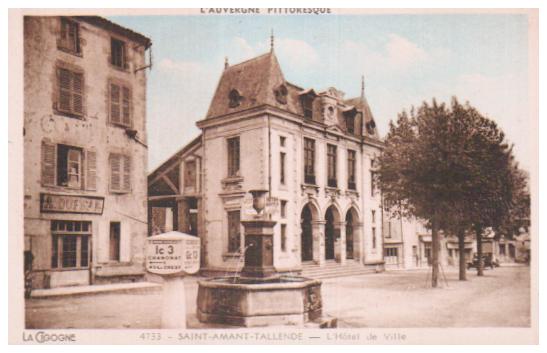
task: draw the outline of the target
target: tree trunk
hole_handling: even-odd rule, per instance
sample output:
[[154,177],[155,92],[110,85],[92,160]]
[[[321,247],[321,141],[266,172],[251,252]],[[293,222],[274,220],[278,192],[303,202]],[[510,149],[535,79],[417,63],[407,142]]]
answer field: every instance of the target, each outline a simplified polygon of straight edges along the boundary
[[465,245],[465,230],[462,228],[460,228],[457,235],[458,237],[459,260],[459,280],[461,281],[465,281],[466,279],[466,266]]
[[439,264],[438,252],[439,248],[439,244],[437,224],[435,217],[432,221],[432,243],[431,254],[432,260],[431,258],[432,266],[432,288],[436,288],[438,284]]
[[484,262],[482,248],[482,227],[480,226],[476,226],[475,229],[476,234],[477,250],[478,261],[477,274],[479,276],[483,276],[484,272]]

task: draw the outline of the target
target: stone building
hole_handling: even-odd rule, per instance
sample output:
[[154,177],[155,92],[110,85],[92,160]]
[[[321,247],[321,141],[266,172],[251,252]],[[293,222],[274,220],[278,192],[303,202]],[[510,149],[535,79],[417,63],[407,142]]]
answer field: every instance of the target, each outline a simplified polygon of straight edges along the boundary
[[297,272],[310,267],[357,267],[383,268],[383,245],[380,193],[373,186],[374,162],[383,146],[378,134],[373,116],[364,94],[364,82],[361,97],[347,99],[339,89],[331,88],[321,92],[289,83],[283,75],[273,49],[265,54],[232,66],[226,63],[206,116],[196,124],[203,131],[200,135],[149,175],[149,215],[151,233],[173,229],[198,235],[202,240],[202,271],[207,274],[221,274],[238,270],[242,264],[243,241],[241,220],[254,216],[249,190],[264,189],[269,191],[268,210],[276,222],[274,240],[274,265],[279,272]]
[[32,284],[34,288],[43,288],[133,280],[143,276],[143,247],[147,232],[146,178],[147,158],[145,107],[146,99],[146,52],[151,46],[151,39],[99,17],[41,17],[27,16],[24,20],[24,227],[26,270],[32,269]]

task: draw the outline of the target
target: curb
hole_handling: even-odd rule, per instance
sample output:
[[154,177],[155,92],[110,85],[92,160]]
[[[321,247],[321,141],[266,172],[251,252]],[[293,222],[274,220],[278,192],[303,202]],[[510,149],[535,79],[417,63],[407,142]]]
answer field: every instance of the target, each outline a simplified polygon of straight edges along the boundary
[[65,287],[49,289],[34,289],[31,294],[31,299],[43,299],[63,297],[69,297],[101,294],[120,293],[149,293],[158,291],[161,291],[162,286],[159,284],[147,282],[138,282],[134,283],[125,283],[101,285],[81,286]]

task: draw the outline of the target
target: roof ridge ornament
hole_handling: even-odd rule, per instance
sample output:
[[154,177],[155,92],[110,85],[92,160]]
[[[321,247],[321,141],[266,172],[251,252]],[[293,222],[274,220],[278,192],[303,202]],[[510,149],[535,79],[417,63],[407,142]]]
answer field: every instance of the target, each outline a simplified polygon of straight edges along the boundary
[[361,77],[361,98],[364,99],[365,93],[365,78],[363,74]]
[[226,55],[224,63],[224,69],[227,69],[229,66],[228,58]]
[[272,27],[271,31],[270,42],[270,47],[271,45],[270,51],[273,52],[274,50],[274,31]]

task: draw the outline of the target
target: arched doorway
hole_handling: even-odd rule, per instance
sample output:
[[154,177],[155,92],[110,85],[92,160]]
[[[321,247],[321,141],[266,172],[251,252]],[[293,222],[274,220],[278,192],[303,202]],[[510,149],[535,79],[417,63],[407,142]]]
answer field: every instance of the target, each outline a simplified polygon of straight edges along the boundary
[[312,225],[313,215],[311,207],[308,203],[303,209],[301,215],[301,261],[313,261],[313,236]]
[[339,215],[337,211],[334,206],[330,206],[327,210],[325,214],[325,259],[330,260],[335,259],[335,241],[340,235],[340,230],[338,225],[339,221]]
[[355,259],[355,239],[357,227],[357,215],[355,210],[352,207],[347,213],[345,218],[346,224],[346,259]]

